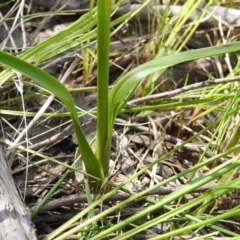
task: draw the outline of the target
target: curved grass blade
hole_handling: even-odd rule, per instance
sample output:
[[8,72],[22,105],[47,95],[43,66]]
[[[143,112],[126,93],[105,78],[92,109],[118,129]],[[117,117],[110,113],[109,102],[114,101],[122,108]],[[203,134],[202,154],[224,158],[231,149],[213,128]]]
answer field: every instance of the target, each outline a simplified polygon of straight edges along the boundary
[[79,147],[81,152],[84,163],[88,173],[99,178],[99,179],[103,179],[103,172],[102,167],[100,163],[96,157],[88,143],[82,130],[80,125],[77,113],[73,99],[70,93],[63,84],[62,84],[55,78],[49,74],[38,68],[32,65],[9,54],[2,51],[0,51],[0,62],[5,65],[18,71],[30,78],[45,88],[52,93],[58,98],[62,101],[62,102],[70,111],[73,124],[78,142]]
[[231,44],[211,47],[203,48],[175,54],[169,56],[165,56],[158,59],[154,59],[135,68],[121,78],[114,86],[110,92],[109,97],[110,130],[112,129],[116,116],[125,104],[125,99],[128,95],[128,98],[132,96],[134,92],[132,91],[136,86],[142,82],[144,78],[153,73],[162,69],[184,62],[205,57],[211,56],[238,51],[240,48],[240,42],[236,42]]

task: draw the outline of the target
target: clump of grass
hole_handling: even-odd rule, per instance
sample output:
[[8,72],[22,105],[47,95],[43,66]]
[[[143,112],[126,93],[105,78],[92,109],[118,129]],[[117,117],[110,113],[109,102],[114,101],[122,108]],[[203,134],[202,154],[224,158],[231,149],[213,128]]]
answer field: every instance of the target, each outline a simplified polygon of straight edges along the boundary
[[[151,229],[155,224],[171,223],[172,230],[152,239],[165,239],[183,234],[192,234],[199,229],[207,228],[231,236],[238,236],[238,234],[217,225],[218,221],[240,216],[238,206],[216,216],[209,211],[205,213],[207,208],[213,203],[218,204],[215,200],[238,188],[239,178],[230,180],[239,167],[239,145],[238,134],[239,130],[238,115],[238,85],[230,83],[225,85],[209,86],[176,97],[162,100],[157,98],[150,104],[124,109],[125,105],[134,95],[141,84],[145,81],[145,88],[139,92],[141,96],[148,95],[155,89],[158,76],[164,72],[167,68],[186,61],[237,51],[240,46],[239,42],[190,51],[181,52],[189,38],[193,34],[207,10],[207,8],[214,2],[210,0],[201,13],[193,22],[189,23],[181,37],[177,35],[186,24],[187,20],[193,11],[200,7],[201,1],[188,0],[182,8],[182,12],[177,16],[170,17],[167,8],[164,13],[166,23],[159,27],[156,34],[162,34],[162,38],[156,43],[152,41],[145,45],[153,57],[146,62],[134,68],[119,79],[109,91],[109,81],[110,28],[117,24],[129,21],[132,16],[140,12],[150,1],[145,1],[139,7],[112,21],[110,17],[112,11],[116,10],[120,4],[109,5],[109,1],[99,1],[97,7],[92,9],[64,30],[40,44],[16,56],[0,51],[0,61],[6,68],[0,74],[0,81],[2,85],[15,78],[17,71],[28,77],[59,99],[67,108],[73,124],[82,159],[86,169],[86,173],[72,166],[66,165],[67,170],[42,201],[35,209],[32,216],[34,217],[54,191],[71,171],[81,172],[88,179],[96,182],[94,190],[89,191],[89,181],[85,183],[89,206],[63,225],[48,235],[45,239],[65,239],[73,234],[77,234],[88,239],[101,239],[115,234],[113,239],[127,239],[147,229]],[[134,174],[118,186],[112,184],[108,187],[109,164],[113,130],[115,119],[121,113],[148,112],[170,109],[183,110],[193,106],[200,109],[207,109],[205,115],[215,111],[219,107],[224,113],[221,119],[218,119],[176,147]],[[97,36],[97,118],[96,151],[92,150],[81,128],[75,104],[68,89],[55,78],[30,63],[33,59],[38,64],[68,49],[91,42]],[[128,191],[131,197],[114,205],[97,215],[93,209],[119,190],[127,191],[124,187],[129,183],[191,142],[205,135],[210,131],[212,135],[199,160],[195,165],[181,172],[138,193]],[[181,177],[186,177],[186,184],[170,194],[156,201],[151,198],[144,199],[147,204],[142,211],[114,224],[104,218],[114,212],[124,208],[129,204],[140,199],[148,193],[158,188],[163,187]],[[219,180],[219,184],[188,202],[182,203],[184,196],[215,180]],[[141,222],[142,217],[149,215],[159,208],[164,209],[164,213],[147,221]],[[64,165],[54,159],[18,145],[20,149],[51,161]],[[205,159],[206,153],[216,142],[215,156]],[[197,171],[207,165],[213,168],[200,176],[196,176]],[[226,131],[227,127],[232,131],[230,137]],[[9,110],[4,110],[8,114],[17,114]],[[11,146],[11,142],[6,139],[2,140]],[[233,96],[231,92],[234,88],[237,94]],[[226,162],[219,162],[221,158],[226,158]],[[78,223],[79,219],[86,217],[83,222]],[[22,116],[28,117],[25,112],[21,112]],[[211,107],[214,102],[219,105]],[[173,207],[172,202],[178,203]],[[103,227],[98,226],[99,221]]]

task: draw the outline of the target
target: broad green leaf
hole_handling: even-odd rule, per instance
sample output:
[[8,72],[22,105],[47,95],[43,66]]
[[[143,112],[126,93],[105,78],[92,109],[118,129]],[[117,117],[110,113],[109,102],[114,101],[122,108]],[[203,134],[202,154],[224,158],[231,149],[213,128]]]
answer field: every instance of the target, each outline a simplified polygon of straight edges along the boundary
[[42,86],[53,94],[62,101],[63,104],[68,108],[71,113],[72,120],[79,146],[82,156],[84,163],[88,173],[97,177],[100,179],[103,179],[103,171],[100,163],[94,154],[89,145],[81,128],[77,113],[73,99],[70,93],[62,83],[61,83],[55,78],[49,74],[38,68],[30,64],[7,53],[0,51],[0,62],[5,65],[21,73],[30,78]]
[[[192,60],[211,56],[238,51],[240,48],[240,42],[236,42],[231,44],[211,47],[188,51],[175,54],[169,56],[165,56],[158,59],[154,59],[135,68],[121,78],[114,86],[110,93],[109,98],[109,112],[111,120],[110,121],[110,128],[112,128],[116,117],[119,112],[122,108],[125,103],[124,100],[128,96],[129,92],[144,80],[144,78],[153,73],[162,69],[184,62]],[[133,92],[130,93],[133,94]]]

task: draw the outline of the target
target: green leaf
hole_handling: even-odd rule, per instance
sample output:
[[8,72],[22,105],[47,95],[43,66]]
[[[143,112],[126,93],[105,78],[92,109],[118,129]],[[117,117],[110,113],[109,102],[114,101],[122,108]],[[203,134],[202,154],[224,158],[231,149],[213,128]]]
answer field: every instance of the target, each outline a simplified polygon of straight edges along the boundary
[[114,86],[111,91],[109,95],[109,105],[110,123],[110,128],[112,128],[116,117],[119,112],[123,106],[124,100],[128,95],[128,98],[132,96],[134,92],[132,91],[129,97],[129,92],[144,80],[144,78],[153,73],[162,69],[184,62],[196,59],[227,53],[239,51],[240,47],[240,42],[236,42],[231,44],[211,47],[203,48],[179,53],[168,56],[160,57],[162,58],[152,60],[137,67],[132,70],[121,78]]
[[97,126],[96,149],[96,155],[102,165],[105,176],[108,176],[109,163],[111,144],[108,137],[112,135],[112,130],[108,133],[109,120],[108,109],[108,95],[109,73],[109,63],[110,41],[110,14],[111,10],[110,8],[111,4],[109,0],[102,0],[98,2],[97,11],[98,18],[97,25],[97,49],[98,53],[97,76]]
[[88,173],[100,179],[103,179],[103,171],[100,163],[94,154],[86,139],[84,134],[81,128],[77,113],[73,99],[70,93],[62,83],[61,83],[55,78],[49,74],[42,70],[32,65],[9,54],[2,51],[0,51],[0,62],[5,65],[16,70],[21,73],[30,78],[42,86],[56,96],[68,108],[71,113],[72,120],[79,146],[85,166]]

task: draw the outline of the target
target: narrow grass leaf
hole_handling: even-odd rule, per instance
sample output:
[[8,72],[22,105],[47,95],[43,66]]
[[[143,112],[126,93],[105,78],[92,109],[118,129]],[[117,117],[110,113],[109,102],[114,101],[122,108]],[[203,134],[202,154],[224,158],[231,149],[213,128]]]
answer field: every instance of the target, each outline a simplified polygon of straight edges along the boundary
[[184,62],[196,59],[227,53],[238,51],[240,48],[240,42],[236,42],[231,44],[211,47],[188,51],[175,54],[169,56],[165,56],[161,58],[152,60],[139,66],[135,68],[125,75],[115,84],[113,88],[110,92],[109,99],[109,112],[111,120],[111,127],[113,127],[114,121],[117,115],[123,106],[122,102],[123,103],[126,96],[132,97],[128,95],[131,90],[144,80],[144,78],[153,73],[162,69]]
[[49,74],[38,68],[32,65],[9,54],[2,51],[0,51],[0,62],[7,66],[16,70],[29,77],[52,93],[62,101],[71,113],[72,120],[79,146],[83,159],[85,165],[88,173],[97,177],[102,180],[103,174],[102,168],[100,163],[94,154],[89,145],[81,128],[75,106],[73,99],[70,93],[63,84],[62,84],[55,78]]

